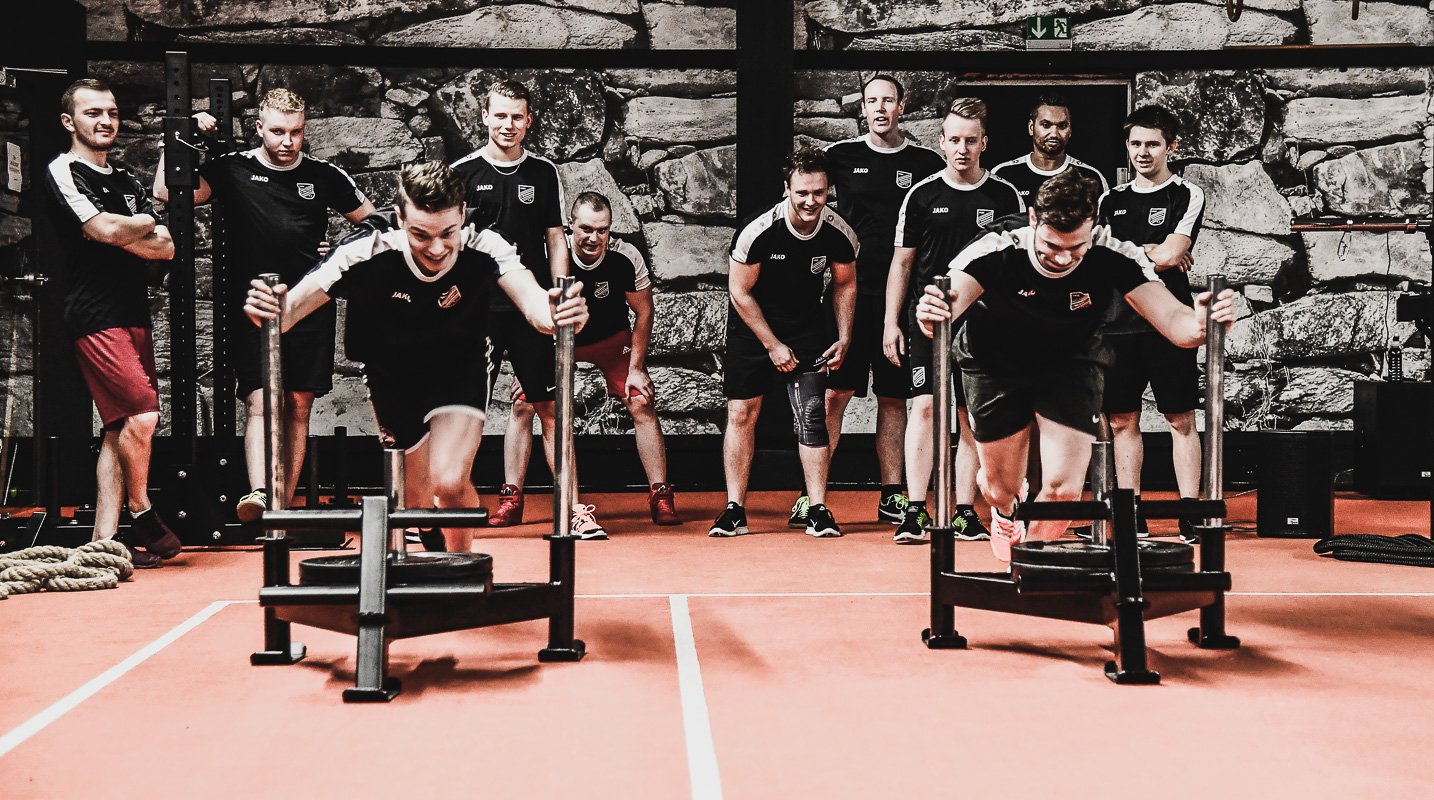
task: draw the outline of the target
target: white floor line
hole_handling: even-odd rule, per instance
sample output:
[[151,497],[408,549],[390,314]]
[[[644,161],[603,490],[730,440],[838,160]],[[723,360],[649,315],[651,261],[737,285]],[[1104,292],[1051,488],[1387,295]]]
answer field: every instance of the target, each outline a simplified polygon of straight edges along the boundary
[[257,602],[253,601],[216,601],[160,637],[20,725],[0,738],[0,758],[12,750],[115,681],[229,605],[238,602]]
[[[928,597],[930,592],[786,592],[782,593],[690,593],[680,596],[695,598],[782,598],[859,597]],[[1434,592],[1226,592],[1227,596],[1270,597],[1434,597]],[[575,595],[579,599],[663,599],[677,596],[664,593],[631,593],[627,594],[603,594]]]
[[1226,592],[1227,596],[1245,596],[1258,597],[1262,596],[1275,597],[1434,597],[1434,592]]
[[692,798],[696,800],[721,800],[722,794],[720,777],[708,711],[688,605],[688,597],[684,595],[669,595],[676,651],[676,656]]

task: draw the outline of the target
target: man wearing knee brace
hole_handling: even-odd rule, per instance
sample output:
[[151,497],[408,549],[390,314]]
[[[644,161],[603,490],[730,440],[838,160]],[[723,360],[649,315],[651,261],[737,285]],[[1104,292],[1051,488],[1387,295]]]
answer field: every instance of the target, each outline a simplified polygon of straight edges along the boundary
[[[826,371],[840,367],[850,343],[856,291],[855,261],[859,247],[855,231],[825,204],[829,187],[827,159],[820,151],[803,147],[789,157],[784,168],[785,197],[780,203],[745,221],[737,230],[731,250],[729,284],[730,300],[723,392],[728,399],[728,417],[724,440],[724,465],[729,503],[710,529],[709,536],[726,537],[749,532],[744,504],[755,443],[755,428],[764,395],[778,373],[783,374],[798,430],[799,454],[810,504],[804,530],[813,537],[840,537],[841,532],[825,501],[829,438],[825,413]],[[827,271],[831,273],[837,322],[836,341],[832,342],[823,323],[822,296]]]

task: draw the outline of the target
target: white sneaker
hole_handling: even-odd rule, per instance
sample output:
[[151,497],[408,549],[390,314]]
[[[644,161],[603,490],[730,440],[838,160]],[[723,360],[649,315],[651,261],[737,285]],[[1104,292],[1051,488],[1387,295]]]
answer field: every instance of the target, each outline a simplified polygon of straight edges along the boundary
[[573,516],[570,530],[572,535],[585,540],[603,540],[608,538],[607,533],[595,519],[595,505],[574,505],[573,510]]

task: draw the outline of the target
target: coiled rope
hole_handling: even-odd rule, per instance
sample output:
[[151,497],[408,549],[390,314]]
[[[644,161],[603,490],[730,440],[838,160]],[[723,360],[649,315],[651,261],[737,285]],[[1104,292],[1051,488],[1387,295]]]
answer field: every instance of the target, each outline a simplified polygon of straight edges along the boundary
[[1394,537],[1368,534],[1347,534],[1326,538],[1315,543],[1314,551],[1319,554],[1346,561],[1434,567],[1434,541],[1429,537],[1416,534],[1407,534]]
[[134,572],[130,554],[124,545],[109,538],[87,543],[76,549],[56,546],[38,546],[0,555],[0,600],[14,594],[22,594],[43,591],[79,591],[115,588],[121,580],[127,580]]

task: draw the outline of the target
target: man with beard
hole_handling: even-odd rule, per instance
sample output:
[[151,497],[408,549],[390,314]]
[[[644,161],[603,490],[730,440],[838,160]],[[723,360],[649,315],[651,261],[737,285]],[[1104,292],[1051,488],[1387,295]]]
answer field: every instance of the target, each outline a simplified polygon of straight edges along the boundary
[[1105,178],[1098,170],[1066,153],[1072,134],[1072,117],[1068,102],[1061,94],[1047,93],[1041,95],[1029,113],[1028,130],[1032,140],[1033,148],[1031,153],[1000,164],[992,169],[993,173],[1015,186],[1028,207],[1034,200],[1035,193],[1046,180],[1069,169],[1075,169],[1099,183],[1102,194],[1109,188]]
[[132,516],[128,542],[136,568],[152,568],[179,554],[182,545],[154,511],[146,490],[152,443],[160,412],[147,284],[147,260],[171,260],[175,251],[167,228],[161,224],[148,196],[128,170],[107,161],[121,124],[115,99],[105,82],[85,78],[70,85],[61,97],[61,123],[71,135],[71,148],[51,161],[47,169],[46,211],[56,224],[65,276],[64,323],[74,341],[75,355],[104,427],[97,467],[97,494],[94,539],[115,538],[123,504]]

